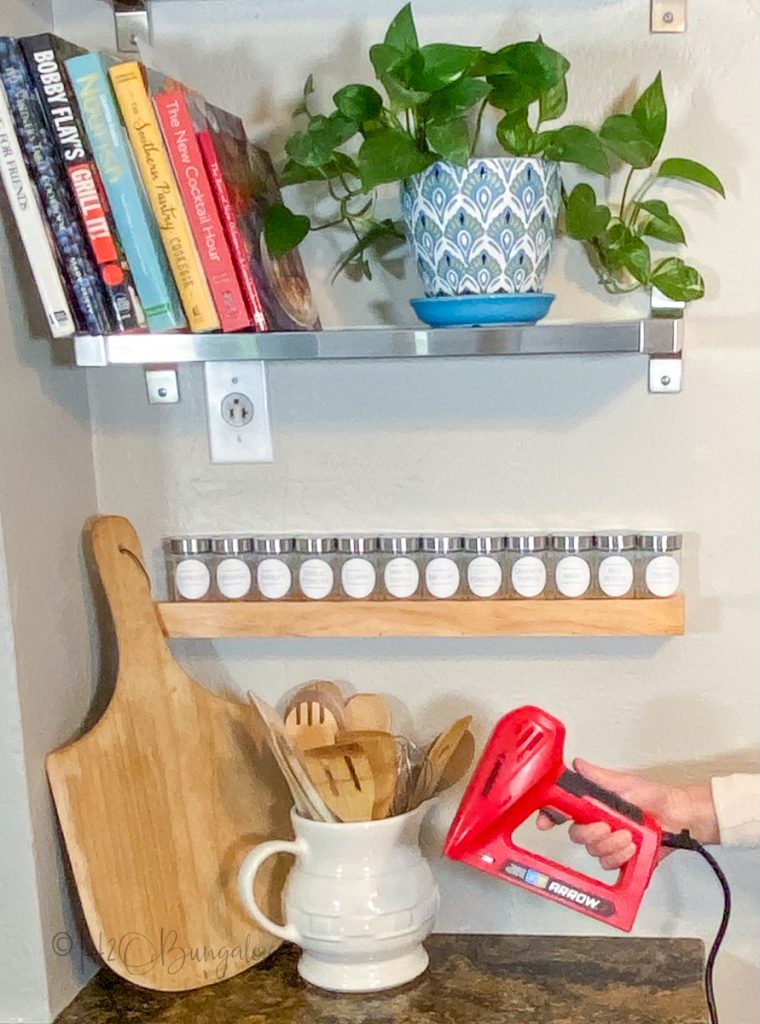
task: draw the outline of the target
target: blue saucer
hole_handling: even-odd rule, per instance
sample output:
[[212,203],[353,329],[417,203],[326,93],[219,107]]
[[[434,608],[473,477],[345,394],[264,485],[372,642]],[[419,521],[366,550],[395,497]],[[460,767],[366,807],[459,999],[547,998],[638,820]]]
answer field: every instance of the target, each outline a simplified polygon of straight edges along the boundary
[[516,294],[441,296],[409,300],[420,320],[432,327],[477,326],[507,324],[532,324],[543,318],[548,312],[555,298],[551,293],[526,293]]

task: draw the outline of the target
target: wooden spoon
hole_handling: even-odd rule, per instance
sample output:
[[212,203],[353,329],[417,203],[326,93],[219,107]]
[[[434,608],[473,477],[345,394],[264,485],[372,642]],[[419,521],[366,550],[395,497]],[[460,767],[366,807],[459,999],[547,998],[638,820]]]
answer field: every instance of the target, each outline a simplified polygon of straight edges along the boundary
[[328,681],[316,680],[300,688],[289,702],[284,715],[285,729],[295,744],[302,750],[332,744],[336,734],[344,725],[342,696],[336,685]]
[[338,747],[334,745],[315,748],[305,751],[303,756],[312,782],[326,805],[339,820],[346,822],[371,820],[375,797],[374,779],[369,761],[362,747],[357,744],[346,744]]
[[377,820],[388,816],[394,797],[398,775],[396,752],[396,742],[390,733],[377,730],[353,730],[339,733],[336,738],[336,745],[341,748],[348,744],[356,744],[362,748],[370,764],[375,788],[375,796],[371,818]]
[[344,719],[344,726],[346,730],[373,730],[389,732],[391,727],[391,713],[385,698],[379,694],[365,693],[359,693],[350,697],[346,702],[343,715]]
[[475,742],[473,734],[468,729],[464,734],[445,765],[435,791],[436,795],[453,786],[463,778],[471,766],[475,752]]
[[468,715],[458,720],[436,738],[428,749],[426,758],[416,784],[413,800],[413,806],[417,806],[434,795],[447,764],[472,721],[472,716]]

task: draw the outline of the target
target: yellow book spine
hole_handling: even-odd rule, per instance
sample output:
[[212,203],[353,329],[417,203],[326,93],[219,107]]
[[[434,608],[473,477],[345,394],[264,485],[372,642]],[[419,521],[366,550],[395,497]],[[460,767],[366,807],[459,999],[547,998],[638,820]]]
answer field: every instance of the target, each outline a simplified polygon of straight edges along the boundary
[[190,328],[194,332],[205,332],[219,329],[220,325],[198,252],[195,246],[183,204],[164,145],[161,132],[139,63],[134,61],[118,64],[108,69],[115,94],[157,224]]

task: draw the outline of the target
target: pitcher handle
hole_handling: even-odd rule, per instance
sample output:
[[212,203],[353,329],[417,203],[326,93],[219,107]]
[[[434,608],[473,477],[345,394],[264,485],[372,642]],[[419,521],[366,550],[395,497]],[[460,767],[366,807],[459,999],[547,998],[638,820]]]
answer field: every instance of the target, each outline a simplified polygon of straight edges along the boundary
[[290,853],[297,856],[305,851],[305,844],[301,841],[274,840],[260,844],[249,852],[241,864],[238,875],[238,892],[241,900],[249,915],[266,931],[285,941],[301,944],[300,932],[291,924],[280,925],[268,918],[261,910],[255,901],[254,886],[256,874],[265,860],[278,853]]

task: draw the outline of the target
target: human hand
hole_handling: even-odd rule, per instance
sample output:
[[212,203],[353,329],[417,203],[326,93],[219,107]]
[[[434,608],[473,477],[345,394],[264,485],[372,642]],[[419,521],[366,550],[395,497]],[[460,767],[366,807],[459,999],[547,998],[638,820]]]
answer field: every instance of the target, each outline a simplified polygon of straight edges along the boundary
[[[596,766],[581,759],[573,761],[574,770],[592,782],[619,795],[623,799],[639,807],[653,817],[664,831],[676,833],[688,828],[694,838],[706,844],[719,842],[718,826],[709,783],[701,786],[670,786],[647,779],[635,773],[614,771]],[[573,823],[568,834],[574,843],[585,846],[590,855],[598,858],[602,867],[607,870],[618,870],[635,855],[636,849],[631,831],[624,829],[613,831],[604,821],[585,825]],[[542,811],[537,820],[538,830],[547,831],[556,823]],[[660,859],[670,851],[661,849]]]

